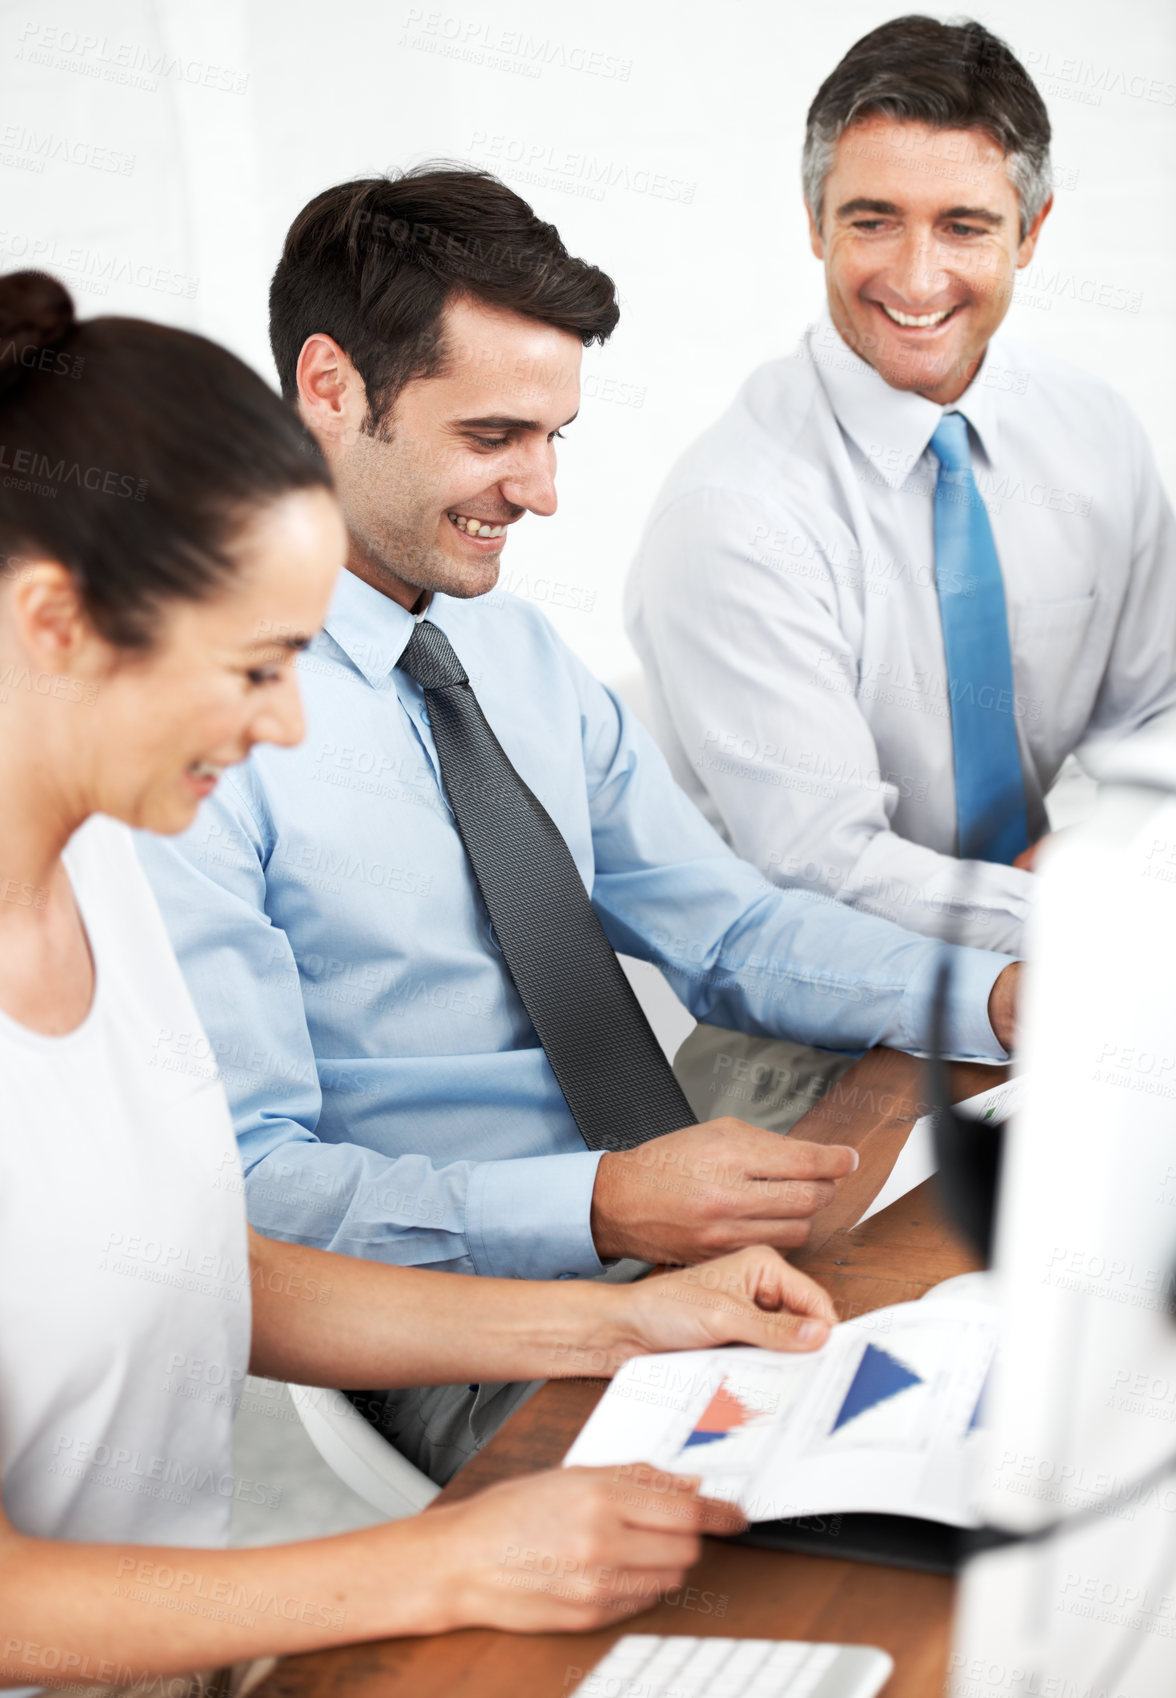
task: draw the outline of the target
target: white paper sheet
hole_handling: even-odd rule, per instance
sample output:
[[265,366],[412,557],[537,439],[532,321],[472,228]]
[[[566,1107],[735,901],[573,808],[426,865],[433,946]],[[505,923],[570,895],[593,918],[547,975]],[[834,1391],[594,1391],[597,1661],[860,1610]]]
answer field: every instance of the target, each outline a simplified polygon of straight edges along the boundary
[[[926,1116],[915,1122],[892,1170],[881,1190],[856,1224],[860,1225],[933,1175],[937,1168],[932,1137],[932,1116]],[[1003,1119],[1015,1111],[1021,1095],[1022,1080],[1017,1076],[954,1106],[958,1112],[972,1119]]]
[[565,1465],[604,1466],[645,1461],[670,1472],[701,1475],[703,1492],[740,1505],[752,1520],[861,1511],[919,1516],[962,1526],[977,1524],[969,1501],[980,1434],[982,1396],[996,1343],[996,1310],[990,1303],[963,1297],[931,1304],[914,1302],[883,1309],[836,1327],[821,1351],[805,1355],[736,1348],[636,1358],[622,1367],[565,1458]]

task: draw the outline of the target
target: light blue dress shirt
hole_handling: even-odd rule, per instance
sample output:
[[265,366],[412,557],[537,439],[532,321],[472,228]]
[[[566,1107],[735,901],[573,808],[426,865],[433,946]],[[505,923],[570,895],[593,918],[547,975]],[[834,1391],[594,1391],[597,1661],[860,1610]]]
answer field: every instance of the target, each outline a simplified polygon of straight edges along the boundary
[[[176,840],[141,836],[140,847],[234,1109],[252,1223],[267,1234],[361,1256],[483,1274],[539,1278],[600,1272],[589,1223],[598,1152],[587,1152],[508,974],[445,799],[422,691],[395,666],[414,628],[411,614],[344,571],[323,631],[299,662],[309,731],[298,749],[260,748],[223,778],[191,829]],[[850,1051],[880,1043],[915,1049],[925,1043],[938,949],[932,942],[813,894],[779,889],[734,856],[673,781],[661,754],[635,718],[583,667],[533,606],[498,591],[471,602],[435,597],[428,615],[448,636],[507,755],[563,833],[610,942],[620,951],[655,963],[698,1019]],[[1008,957],[958,950],[949,1041],[959,1055],[1002,1058],[986,1017],[987,995]],[[160,1066],[208,1066],[202,1035],[160,1032]]]

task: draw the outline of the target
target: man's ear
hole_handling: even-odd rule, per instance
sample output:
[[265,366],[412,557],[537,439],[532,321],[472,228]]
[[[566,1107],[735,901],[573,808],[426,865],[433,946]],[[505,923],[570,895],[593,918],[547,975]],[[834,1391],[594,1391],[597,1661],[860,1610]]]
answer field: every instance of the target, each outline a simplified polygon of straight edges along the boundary
[[10,593],[10,613],[23,646],[47,674],[60,675],[70,670],[81,650],[94,636],[93,626],[86,613],[80,592],[74,577],[64,565],[52,559],[27,558],[22,561]]
[[347,354],[328,334],[316,333],[308,337],[301,349],[297,365],[298,409],[304,423],[321,440],[343,440],[359,431],[368,412],[365,383]]
[[824,261],[824,246],[819,226],[811,208],[806,201],[805,208],[808,219],[811,251],[818,260]]
[[1018,270],[1029,264],[1033,256],[1042,227],[1054,204],[1054,198],[1052,193],[1033,221],[1019,247],[1016,264]]

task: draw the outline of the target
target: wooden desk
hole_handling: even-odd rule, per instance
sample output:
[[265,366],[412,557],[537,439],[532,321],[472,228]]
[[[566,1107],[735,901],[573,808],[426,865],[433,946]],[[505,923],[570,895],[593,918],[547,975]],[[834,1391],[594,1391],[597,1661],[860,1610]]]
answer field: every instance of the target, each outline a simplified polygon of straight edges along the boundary
[[[884,1698],[940,1698],[948,1650],[953,1584],[943,1577],[837,1560],[761,1550],[710,1540],[677,1605],[666,1603],[616,1628],[580,1635],[523,1636],[475,1629],[430,1638],[393,1640],[288,1658],[258,1690],[257,1698],[562,1698],[622,1632],[789,1638],[868,1643],[888,1649],[897,1666]],[[827,1286],[843,1319],[889,1304],[916,1298],[933,1285],[975,1265],[941,1220],[927,1185],[911,1193],[856,1231],[846,1229],[881,1187],[921,1106],[922,1069],[911,1057],[877,1050],[863,1058],[798,1125],[795,1134],[856,1145],[862,1164],[830,1208],[813,1245],[791,1257]],[[453,1502],[495,1481],[557,1465],[605,1388],[603,1381],[554,1381],[542,1388],[448,1487],[438,1502]],[[1000,1071],[963,1065],[954,1069],[953,1092],[960,1099],[1000,1080]]]

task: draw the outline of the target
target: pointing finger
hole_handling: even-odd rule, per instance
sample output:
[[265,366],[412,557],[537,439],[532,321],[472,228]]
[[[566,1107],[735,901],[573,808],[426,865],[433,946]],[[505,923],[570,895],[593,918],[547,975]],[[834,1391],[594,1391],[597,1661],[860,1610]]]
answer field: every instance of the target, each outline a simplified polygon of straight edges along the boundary
[[857,1169],[860,1159],[857,1151],[850,1146],[820,1144],[792,1137],[782,1138],[775,1134],[765,1134],[771,1143],[756,1147],[753,1161],[749,1163],[749,1172],[759,1178],[785,1180],[834,1180],[842,1178]]

